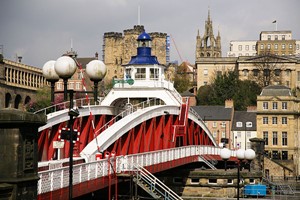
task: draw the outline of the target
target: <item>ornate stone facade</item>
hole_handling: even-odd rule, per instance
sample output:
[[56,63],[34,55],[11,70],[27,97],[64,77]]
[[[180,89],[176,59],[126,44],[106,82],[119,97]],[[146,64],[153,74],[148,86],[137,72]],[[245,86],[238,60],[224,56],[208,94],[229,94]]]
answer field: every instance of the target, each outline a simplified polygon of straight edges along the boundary
[[196,40],[196,61],[199,60],[201,60],[202,57],[220,57],[222,56],[221,43],[221,39],[219,31],[217,37],[214,37],[213,31],[213,27],[212,22],[210,18],[210,10],[208,13],[208,18],[206,22],[205,23],[205,31],[203,37],[200,36],[199,30],[198,29],[198,34]]
[[[104,80],[110,80],[113,78],[122,78],[124,74],[122,65],[127,64],[130,60],[132,56],[136,55],[137,43],[137,38],[144,30],[145,32],[144,26],[140,25],[136,25],[133,29],[129,29],[125,30],[123,34],[118,32],[108,32],[104,33],[103,40],[103,60],[107,67],[107,74]],[[166,65],[167,50],[166,49],[166,42],[167,34],[165,33],[154,32],[149,34],[152,39],[152,54],[158,58],[159,64]]]

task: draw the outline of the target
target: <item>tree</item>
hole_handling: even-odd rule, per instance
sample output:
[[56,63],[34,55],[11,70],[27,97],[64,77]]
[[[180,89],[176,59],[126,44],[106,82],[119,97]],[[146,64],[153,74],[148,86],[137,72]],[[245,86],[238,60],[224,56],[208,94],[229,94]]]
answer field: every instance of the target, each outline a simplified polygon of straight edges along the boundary
[[251,105],[256,105],[256,96],[260,93],[261,89],[259,85],[252,81],[247,80],[243,81],[239,80],[237,72],[233,71],[229,71],[222,74],[217,75],[213,81],[211,85],[203,86],[199,88],[197,96],[197,105],[224,105],[225,100],[229,99],[233,99],[234,103],[235,110],[246,110],[247,107]]
[[282,84],[282,71],[285,70],[283,63],[280,62],[281,60],[279,56],[267,52],[261,54],[253,60],[254,64],[254,68],[253,73],[249,75],[249,79],[254,81],[258,83],[261,87],[265,87],[269,85],[278,84]]
[[191,87],[191,78],[188,69],[187,65],[184,63],[177,67],[176,73],[174,77],[174,86],[179,93],[182,93],[190,89]]

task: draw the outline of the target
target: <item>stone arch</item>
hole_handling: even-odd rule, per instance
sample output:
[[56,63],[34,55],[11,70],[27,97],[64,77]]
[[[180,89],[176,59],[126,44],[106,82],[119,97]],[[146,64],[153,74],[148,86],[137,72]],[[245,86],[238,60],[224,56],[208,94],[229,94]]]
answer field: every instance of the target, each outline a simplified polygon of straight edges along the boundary
[[24,106],[28,105],[31,101],[31,97],[29,96],[27,96],[25,97]]
[[10,108],[12,104],[12,97],[10,93],[6,93],[5,96],[5,108]]
[[19,109],[19,105],[20,105],[22,99],[21,95],[17,94],[19,95],[16,95],[14,104],[14,108]]

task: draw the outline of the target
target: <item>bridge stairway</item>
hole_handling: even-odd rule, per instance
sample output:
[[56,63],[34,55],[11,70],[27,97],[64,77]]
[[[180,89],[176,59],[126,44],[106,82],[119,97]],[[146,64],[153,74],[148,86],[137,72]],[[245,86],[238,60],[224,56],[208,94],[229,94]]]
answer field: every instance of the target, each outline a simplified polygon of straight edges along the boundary
[[213,165],[217,164],[217,162],[216,164],[214,159],[213,162],[214,163],[212,163],[206,159],[202,156],[199,156],[200,160],[201,160],[211,168],[211,169],[216,170],[217,168]]
[[291,186],[287,184],[281,183],[276,182],[276,183],[269,180],[268,178],[264,177],[263,178],[263,182],[267,184],[270,188],[274,187],[275,191],[280,194],[287,195],[295,195],[295,193]]
[[135,168],[133,181],[149,194],[155,199],[159,199],[178,200],[182,200],[182,198],[169,188],[162,182],[147,170],[141,166],[136,165]]

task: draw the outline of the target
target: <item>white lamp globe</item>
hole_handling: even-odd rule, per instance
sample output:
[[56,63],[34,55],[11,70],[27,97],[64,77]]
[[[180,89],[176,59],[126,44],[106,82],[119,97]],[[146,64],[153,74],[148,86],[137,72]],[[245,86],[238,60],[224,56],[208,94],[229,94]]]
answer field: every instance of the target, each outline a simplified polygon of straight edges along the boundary
[[254,159],[256,155],[254,150],[252,149],[247,149],[245,152],[245,159],[249,160],[253,160]]
[[220,155],[223,160],[228,160],[230,158],[231,154],[230,150],[227,148],[223,148],[222,150],[221,148]]
[[245,159],[245,150],[243,149],[238,149],[236,153],[237,158],[241,160],[244,159]]
[[58,81],[59,79],[59,77],[55,71],[54,66],[54,65],[56,61],[52,60],[47,62],[46,62],[43,67],[42,70],[43,76],[49,81]]
[[56,62],[55,63],[54,67],[56,72],[59,76],[60,77],[64,79],[68,79],[68,78],[72,77],[72,76],[75,72],[77,67],[75,62],[71,57],[67,56],[63,56],[59,58],[58,58]]
[[91,80],[94,81],[99,81],[103,79],[105,77],[106,73],[107,70],[105,65],[102,61],[98,60],[91,60],[86,66],[86,72]]

